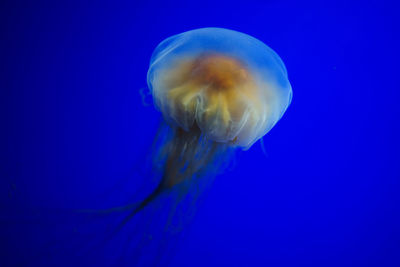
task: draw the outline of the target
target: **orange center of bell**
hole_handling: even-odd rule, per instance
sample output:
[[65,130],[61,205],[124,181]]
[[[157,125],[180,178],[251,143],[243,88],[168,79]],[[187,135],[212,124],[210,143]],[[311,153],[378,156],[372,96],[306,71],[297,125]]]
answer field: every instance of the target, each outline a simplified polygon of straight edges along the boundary
[[220,55],[206,55],[200,57],[196,59],[193,65],[192,76],[193,81],[198,84],[207,85],[214,89],[218,90],[231,88],[242,84],[247,81],[249,76],[248,73],[242,64],[238,61],[232,58],[226,56]]

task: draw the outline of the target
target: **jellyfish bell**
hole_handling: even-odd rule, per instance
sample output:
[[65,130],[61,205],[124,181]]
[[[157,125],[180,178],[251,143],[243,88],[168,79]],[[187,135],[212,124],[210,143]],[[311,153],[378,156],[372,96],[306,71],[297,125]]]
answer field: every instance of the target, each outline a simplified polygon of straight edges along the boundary
[[270,130],[282,116],[291,102],[292,92],[285,67],[282,61],[276,53],[262,42],[248,35],[235,31],[219,28],[204,28],[186,32],[170,37],[159,44],[153,53],[147,77],[148,85],[152,93],[156,108],[160,110],[165,120],[175,127],[179,127],[188,132],[195,125],[210,140],[236,147],[247,149]]

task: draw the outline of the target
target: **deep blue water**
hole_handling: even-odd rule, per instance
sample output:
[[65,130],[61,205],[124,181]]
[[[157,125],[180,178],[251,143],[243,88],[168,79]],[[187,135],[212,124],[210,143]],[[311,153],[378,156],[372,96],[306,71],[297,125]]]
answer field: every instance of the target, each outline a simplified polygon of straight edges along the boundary
[[[285,63],[293,89],[293,102],[282,119],[264,138],[266,156],[257,142],[249,151],[236,153],[234,166],[218,176],[202,197],[195,215],[178,237],[168,238],[165,252],[170,259],[159,264],[173,266],[400,266],[400,137],[399,34],[398,8],[395,1],[338,1],[334,2],[290,1],[200,1],[142,1],[126,3],[1,3],[0,82],[1,145],[0,188],[1,221],[0,240],[0,266],[51,264],[71,266],[65,259],[85,258],[100,265],[133,265],[130,255],[138,251],[122,231],[103,252],[82,252],[100,239],[105,227],[118,219],[114,213],[107,217],[85,219],[69,214],[70,209],[105,209],[129,203],[146,195],[150,182],[145,163],[161,117],[153,106],[144,106],[139,90],[146,87],[146,73],[152,51],[160,41],[174,34],[201,27],[222,27],[244,32],[263,41],[278,53]],[[155,249],[143,249],[143,266],[150,262]],[[77,224],[81,237],[71,240],[68,230]],[[133,225],[128,223],[126,232],[132,234]],[[56,208],[60,213],[44,212]],[[135,224],[147,218],[143,214]],[[125,257],[115,256],[123,250]]]

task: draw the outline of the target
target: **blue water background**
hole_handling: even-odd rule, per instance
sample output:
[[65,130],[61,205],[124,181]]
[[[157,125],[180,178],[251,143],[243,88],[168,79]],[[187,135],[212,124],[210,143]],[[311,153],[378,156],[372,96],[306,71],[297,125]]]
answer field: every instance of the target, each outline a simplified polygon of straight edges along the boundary
[[[222,27],[244,32],[263,41],[278,53],[285,63],[293,89],[293,102],[280,122],[264,138],[266,156],[258,142],[248,151],[236,154],[234,168],[219,175],[206,193],[196,214],[185,233],[175,245],[170,266],[400,266],[400,111],[398,6],[395,1],[221,1],[130,1],[115,3],[94,1],[90,3],[1,3],[0,112],[1,123],[0,140],[0,203],[3,211],[2,221],[0,262],[11,266],[21,257],[21,253],[34,254],[38,240],[47,240],[46,231],[37,232],[25,224],[20,232],[7,231],[18,228],[11,218],[27,207],[63,208],[67,209],[90,208],[102,209],[125,204],[146,194],[147,189],[137,190],[147,178],[144,163],[160,122],[160,114],[150,105],[144,105],[139,90],[146,87],[146,73],[152,51],[160,41],[174,34],[201,27]],[[67,247],[73,244],[61,243]]]

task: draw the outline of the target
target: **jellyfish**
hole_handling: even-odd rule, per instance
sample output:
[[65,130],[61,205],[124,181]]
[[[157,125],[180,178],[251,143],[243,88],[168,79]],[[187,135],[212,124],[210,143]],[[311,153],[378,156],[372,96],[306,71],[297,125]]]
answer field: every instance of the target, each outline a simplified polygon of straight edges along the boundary
[[144,208],[161,194],[184,184],[194,184],[206,176],[215,176],[224,158],[235,149],[247,150],[258,140],[268,133],[284,114],[292,100],[292,91],[284,63],[274,51],[258,39],[237,31],[220,28],[202,28],[175,35],[164,40],[156,47],[151,57],[147,78],[147,82],[155,107],[162,115],[164,127],[163,137],[158,146],[158,154],[154,157],[156,166],[161,170],[161,178],[155,190],[146,198],[126,217],[125,222]]
[[[51,225],[57,232],[61,221],[68,223],[65,232],[72,231],[68,236],[78,246],[70,249],[78,256],[77,262],[82,265],[81,255],[88,256],[90,262],[98,259],[98,250],[113,247],[112,238],[131,219],[162,196],[170,192],[178,195],[176,204],[190,194],[199,195],[207,182],[212,180],[219,172],[223,171],[235,151],[248,149],[270,131],[283,115],[291,102],[292,91],[284,63],[274,51],[262,42],[246,34],[222,28],[203,28],[174,35],[161,42],[155,49],[151,57],[147,78],[147,83],[156,109],[161,113],[162,119],[160,129],[155,137],[152,169],[159,176],[158,183],[150,194],[141,201],[121,207],[112,208],[107,210],[79,210],[80,217],[74,210],[71,217],[67,212],[60,220],[56,212],[55,223],[51,220],[42,225],[47,229]],[[98,218],[97,213],[108,215],[115,211],[128,211],[122,219],[118,217],[118,225],[115,230],[106,231],[101,235],[97,235],[95,224],[91,224],[93,218]],[[158,242],[146,242],[154,237],[147,235],[147,224],[144,229],[135,226],[133,231],[140,232],[139,238],[132,257],[135,261],[140,261],[142,257],[162,259],[151,254],[141,253],[141,248]],[[53,248],[56,241],[51,240],[43,249],[42,253],[34,257],[47,263],[48,249]],[[77,220],[76,225],[90,228],[88,237],[80,235],[78,228],[73,225],[73,229],[69,229],[70,218]],[[128,231],[126,251],[130,253],[131,241],[135,236]],[[74,260],[64,251],[67,246],[60,245],[60,255],[68,255],[68,263]],[[177,208],[171,208],[166,225],[169,226],[169,219],[176,214]],[[79,249],[78,243],[84,245],[84,251],[74,252]],[[165,246],[161,245],[157,251],[164,251]],[[89,245],[81,241],[90,239]]]

